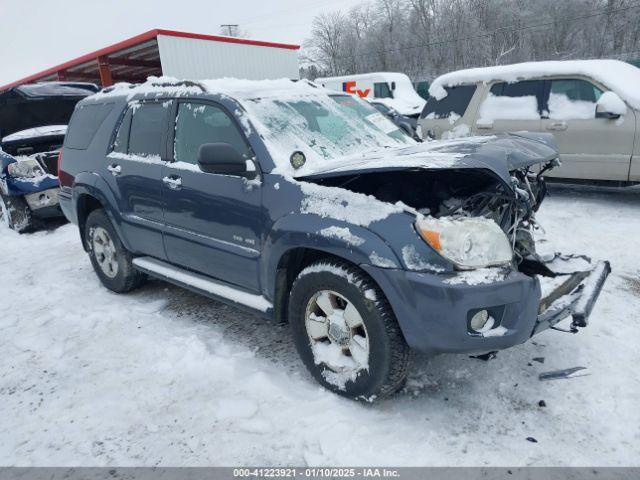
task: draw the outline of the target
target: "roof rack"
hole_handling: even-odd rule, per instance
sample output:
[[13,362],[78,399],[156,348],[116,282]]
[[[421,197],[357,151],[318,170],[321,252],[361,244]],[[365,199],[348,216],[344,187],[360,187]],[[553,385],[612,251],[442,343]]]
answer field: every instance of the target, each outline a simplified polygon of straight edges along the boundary
[[[202,84],[198,82],[187,80],[182,80],[180,81],[153,81],[149,84],[153,87],[177,87],[181,86],[188,87],[195,87],[199,88],[202,92],[206,92],[206,88]],[[136,83],[119,83],[105,88],[104,88],[99,92],[104,93],[109,93],[117,89],[125,88],[132,89],[144,84]]]
[[157,82],[152,82],[150,86],[159,87],[174,87],[178,86],[193,87],[199,87],[202,92],[206,92],[205,87],[201,83],[193,81],[187,80],[183,80],[181,81],[177,81],[173,82],[169,81]]

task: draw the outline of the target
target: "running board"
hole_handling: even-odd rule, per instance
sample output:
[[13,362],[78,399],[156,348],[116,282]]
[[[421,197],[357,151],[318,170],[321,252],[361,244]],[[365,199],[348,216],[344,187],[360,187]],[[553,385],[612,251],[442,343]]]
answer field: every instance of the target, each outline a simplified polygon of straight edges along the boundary
[[157,278],[219,300],[249,308],[249,309],[266,313],[273,309],[273,305],[263,296],[246,292],[224,283],[213,280],[205,276],[175,266],[169,263],[150,257],[136,257],[132,262],[136,269]]

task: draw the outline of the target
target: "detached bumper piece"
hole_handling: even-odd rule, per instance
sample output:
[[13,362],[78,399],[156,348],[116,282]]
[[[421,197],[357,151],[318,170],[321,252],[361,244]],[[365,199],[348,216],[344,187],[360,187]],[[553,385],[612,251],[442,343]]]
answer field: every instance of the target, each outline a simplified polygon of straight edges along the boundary
[[571,331],[576,332],[578,327],[587,327],[589,317],[607,278],[611,271],[610,263],[602,260],[594,265],[585,257],[573,256],[557,256],[551,261],[546,264],[553,276],[540,277],[542,293],[538,317],[533,335],[553,326],[562,320],[570,316],[572,316]]

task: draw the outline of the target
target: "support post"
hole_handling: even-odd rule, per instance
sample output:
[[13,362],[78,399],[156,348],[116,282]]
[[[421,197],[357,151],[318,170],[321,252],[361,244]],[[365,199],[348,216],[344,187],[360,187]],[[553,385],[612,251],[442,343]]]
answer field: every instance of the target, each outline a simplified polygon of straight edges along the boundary
[[108,58],[104,56],[102,56],[97,59],[102,87],[107,87],[113,85],[113,80],[109,63]]

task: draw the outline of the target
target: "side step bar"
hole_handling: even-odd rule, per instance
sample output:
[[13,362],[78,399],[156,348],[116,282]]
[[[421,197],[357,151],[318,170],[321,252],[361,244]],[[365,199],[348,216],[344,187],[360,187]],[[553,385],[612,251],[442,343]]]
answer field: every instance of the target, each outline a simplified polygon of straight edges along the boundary
[[266,313],[273,309],[273,305],[263,296],[247,292],[230,285],[214,280],[202,275],[175,266],[169,263],[150,257],[136,257],[132,262],[136,269],[157,278],[224,302],[235,304],[249,308],[249,309]]

